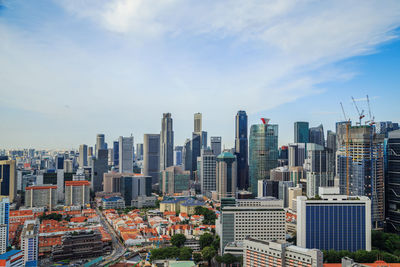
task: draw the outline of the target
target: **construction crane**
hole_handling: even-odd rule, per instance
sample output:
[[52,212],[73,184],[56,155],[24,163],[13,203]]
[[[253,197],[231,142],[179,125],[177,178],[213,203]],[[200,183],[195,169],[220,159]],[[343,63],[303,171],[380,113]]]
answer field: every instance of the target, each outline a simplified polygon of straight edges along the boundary
[[344,108],[342,102],[340,102],[341,108],[344,116],[344,120],[347,121],[347,116],[346,116]]
[[359,122],[358,122],[355,124],[361,125],[361,122],[364,117],[365,117],[364,112],[364,110],[361,111],[361,114],[355,100],[353,96],[352,98],[352,102],[353,100],[354,105],[359,116]]
[[365,124],[369,124],[371,126],[376,123],[375,122],[374,120],[376,118],[372,115],[370,105],[369,97],[370,96],[366,95],[367,103],[368,103],[369,119],[368,121],[365,121]]

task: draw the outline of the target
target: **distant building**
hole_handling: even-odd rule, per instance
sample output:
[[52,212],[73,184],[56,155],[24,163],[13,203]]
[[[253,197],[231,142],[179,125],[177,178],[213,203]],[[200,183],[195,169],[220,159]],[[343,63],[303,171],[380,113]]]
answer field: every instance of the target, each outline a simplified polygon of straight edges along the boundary
[[203,195],[208,195],[209,198],[211,196],[211,192],[216,190],[216,157],[212,150],[202,150],[201,155],[201,163],[199,171],[200,172],[201,182],[201,191]]
[[238,189],[242,190],[243,189],[247,189],[249,185],[249,177],[248,154],[248,118],[246,112],[242,110],[237,112],[235,120],[235,152],[237,160],[237,185]]
[[103,149],[107,149],[107,146],[105,142],[105,135],[103,134],[97,134],[96,139],[96,156],[98,156],[97,153],[98,150]]
[[278,199],[279,195],[279,181],[265,180],[258,180],[258,195],[257,193],[258,198],[267,197],[267,196],[274,197]]
[[177,166],[183,166],[183,162],[182,159],[183,155],[182,154],[183,150],[183,146],[175,146],[174,151],[174,165]]
[[250,186],[250,190],[255,196],[257,193],[257,184],[258,180],[269,179],[270,177],[270,170],[278,166],[278,125],[268,124],[267,122],[264,124],[260,124],[252,125],[250,129],[249,152],[249,164]]
[[323,252],[317,249],[306,249],[293,245],[284,241],[263,241],[251,238],[244,239],[243,263],[245,267],[255,266],[259,267],[280,266],[300,266],[319,267],[323,267]]
[[98,149],[97,152],[97,158],[93,160],[92,173],[91,185],[94,192],[98,192],[103,191],[103,184],[102,186],[103,180],[103,174],[108,172],[108,150],[106,149]]
[[308,143],[309,141],[309,123],[307,122],[295,122],[294,125],[294,143]]
[[386,192],[386,219],[387,227],[389,231],[394,232],[400,234],[400,130],[396,130],[389,133],[389,137],[387,143],[387,169],[386,186],[385,184]]
[[323,146],[325,146],[325,142],[323,125],[321,123],[319,126],[315,127],[311,127],[309,130],[309,143],[314,143]]
[[140,143],[136,144],[136,156],[135,160],[137,161],[141,161],[143,160],[143,156],[144,152],[143,143]]
[[182,156],[182,161],[184,166],[184,170],[187,171],[191,171],[192,167],[192,156],[191,143],[191,139],[186,139],[183,147]]
[[119,168],[119,143],[118,141],[114,141],[113,144],[113,165],[115,168]]
[[87,150],[87,145],[83,144],[81,146],[80,144],[79,150],[79,154],[78,163],[80,167],[88,166],[87,165],[87,159],[88,155]]
[[293,211],[296,211],[297,209],[297,198],[298,196],[302,196],[302,188],[300,187],[289,187],[288,190],[288,208]]
[[161,192],[165,195],[172,195],[176,193],[181,193],[185,191],[189,190],[190,182],[190,173],[189,171],[185,171],[181,168],[177,166],[171,166],[162,171],[161,174]]
[[122,173],[132,173],[133,171],[133,164],[134,144],[134,140],[133,136],[129,137],[124,137],[120,136],[118,141],[119,145],[119,172]]
[[7,248],[9,244],[9,230],[10,202],[8,197],[6,196],[0,196],[0,254],[6,253]]
[[38,220],[26,220],[21,234],[21,239],[20,243],[24,256],[24,266],[38,266],[39,239],[39,228],[40,224]]
[[305,160],[306,154],[306,144],[304,143],[293,143],[288,145],[288,166],[290,167],[303,166]]
[[195,208],[199,206],[203,207],[204,205],[205,207],[205,203],[201,201],[195,200],[191,198],[190,198],[183,202],[180,202],[180,212],[186,213],[190,216],[195,214]]
[[297,197],[297,245],[304,248],[316,248],[322,250],[328,250],[332,249],[337,251],[344,250],[354,252],[358,250],[371,250],[371,201],[366,197],[362,196],[352,197],[337,195],[325,195],[321,194],[321,200],[316,200],[312,199],[308,200],[303,196]]
[[102,205],[103,209],[121,209],[125,208],[125,202],[123,198],[121,197],[115,196],[111,196],[113,197],[103,197],[102,200]]
[[90,183],[91,182],[83,180],[85,181],[66,181],[65,184],[65,205],[70,206],[77,206],[81,205],[82,206],[90,203]]
[[221,200],[221,198],[232,197],[236,197],[237,182],[237,178],[236,157],[232,153],[228,152],[224,152],[217,156],[216,162],[217,160],[216,169],[216,189],[218,196],[218,200]]
[[143,174],[146,176],[151,176],[153,184],[159,183],[160,163],[160,134],[144,134],[144,142],[143,149],[144,153],[143,157]]
[[55,185],[37,185],[39,186],[34,186],[26,187],[25,196],[25,206],[30,208],[37,207],[45,207],[51,210],[57,205],[57,186]]
[[4,196],[8,196],[11,203],[15,200],[17,193],[17,180],[16,161],[14,160],[0,160],[0,195]]
[[193,172],[197,171],[197,157],[199,157],[201,152],[202,145],[201,144],[201,133],[199,133],[193,132],[192,135],[191,146],[190,151],[191,149],[191,174],[193,177]]
[[173,159],[174,139],[173,124],[173,120],[171,116],[171,113],[164,113],[161,122],[160,145],[160,171],[164,170],[168,167],[173,166]]
[[392,131],[399,130],[399,125],[398,123],[394,123],[391,121],[387,121],[383,122],[377,122],[375,123],[376,131],[377,134],[383,134],[387,138],[389,133]]
[[200,113],[195,113],[194,116],[194,132],[199,133],[202,131],[202,114]]
[[289,181],[290,179],[290,175],[289,168],[286,166],[282,167],[278,167],[270,170],[270,180],[273,181]]
[[212,136],[210,138],[211,146],[211,150],[212,150],[214,155],[217,156],[222,153],[222,137]]

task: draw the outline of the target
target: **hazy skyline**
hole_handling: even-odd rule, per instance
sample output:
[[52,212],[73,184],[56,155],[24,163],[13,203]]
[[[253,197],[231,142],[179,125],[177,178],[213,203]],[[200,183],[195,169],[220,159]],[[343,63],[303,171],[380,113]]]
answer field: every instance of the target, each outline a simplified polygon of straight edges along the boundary
[[[363,98],[368,94],[376,121],[391,120],[400,123],[400,109],[397,104],[400,97],[400,44],[399,39],[400,1],[303,1],[187,1],[179,0],[157,1],[148,0],[126,1],[122,0],[108,1],[104,0],[16,1],[0,0],[0,109],[2,121],[0,125],[0,148],[78,148],[80,144],[94,145],[97,133],[104,133],[109,144],[120,136],[134,135],[136,143],[142,142],[144,133],[160,133],[162,113],[171,112],[174,123],[175,145],[181,145],[193,130],[193,114],[200,111],[203,115],[203,129],[211,136],[221,136],[224,145],[231,148],[234,143],[234,120],[237,110],[245,110],[249,116],[249,125],[260,122],[259,117],[270,117],[272,124],[279,124],[279,145],[293,142],[293,121],[309,121],[311,127],[323,123],[325,130],[334,130],[334,122],[344,119],[338,102],[343,102],[348,117],[357,118],[350,97]],[[366,109],[366,103],[361,101],[362,108]]]

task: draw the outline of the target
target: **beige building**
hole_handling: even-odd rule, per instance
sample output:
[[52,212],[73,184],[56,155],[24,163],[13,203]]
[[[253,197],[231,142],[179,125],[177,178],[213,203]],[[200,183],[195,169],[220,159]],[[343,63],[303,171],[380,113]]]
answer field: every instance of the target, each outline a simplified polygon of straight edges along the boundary
[[291,210],[295,211],[296,209],[297,202],[292,200],[296,200],[297,198],[297,196],[302,196],[302,188],[298,187],[292,187],[288,188],[288,208]]
[[50,210],[57,205],[57,186],[55,185],[44,185],[42,186],[34,186],[26,187],[25,196],[25,206],[30,208],[37,207],[46,207],[50,209]]
[[70,206],[75,206],[84,205],[90,203],[90,182],[85,180],[81,181],[66,181],[65,184],[65,205]]

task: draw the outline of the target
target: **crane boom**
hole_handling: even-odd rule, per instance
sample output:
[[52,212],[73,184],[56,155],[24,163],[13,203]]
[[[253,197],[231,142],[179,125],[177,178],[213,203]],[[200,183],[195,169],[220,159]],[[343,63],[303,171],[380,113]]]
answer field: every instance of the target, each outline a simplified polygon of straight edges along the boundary
[[344,116],[344,120],[347,121],[347,119],[344,108],[342,102],[340,102],[341,108]]

